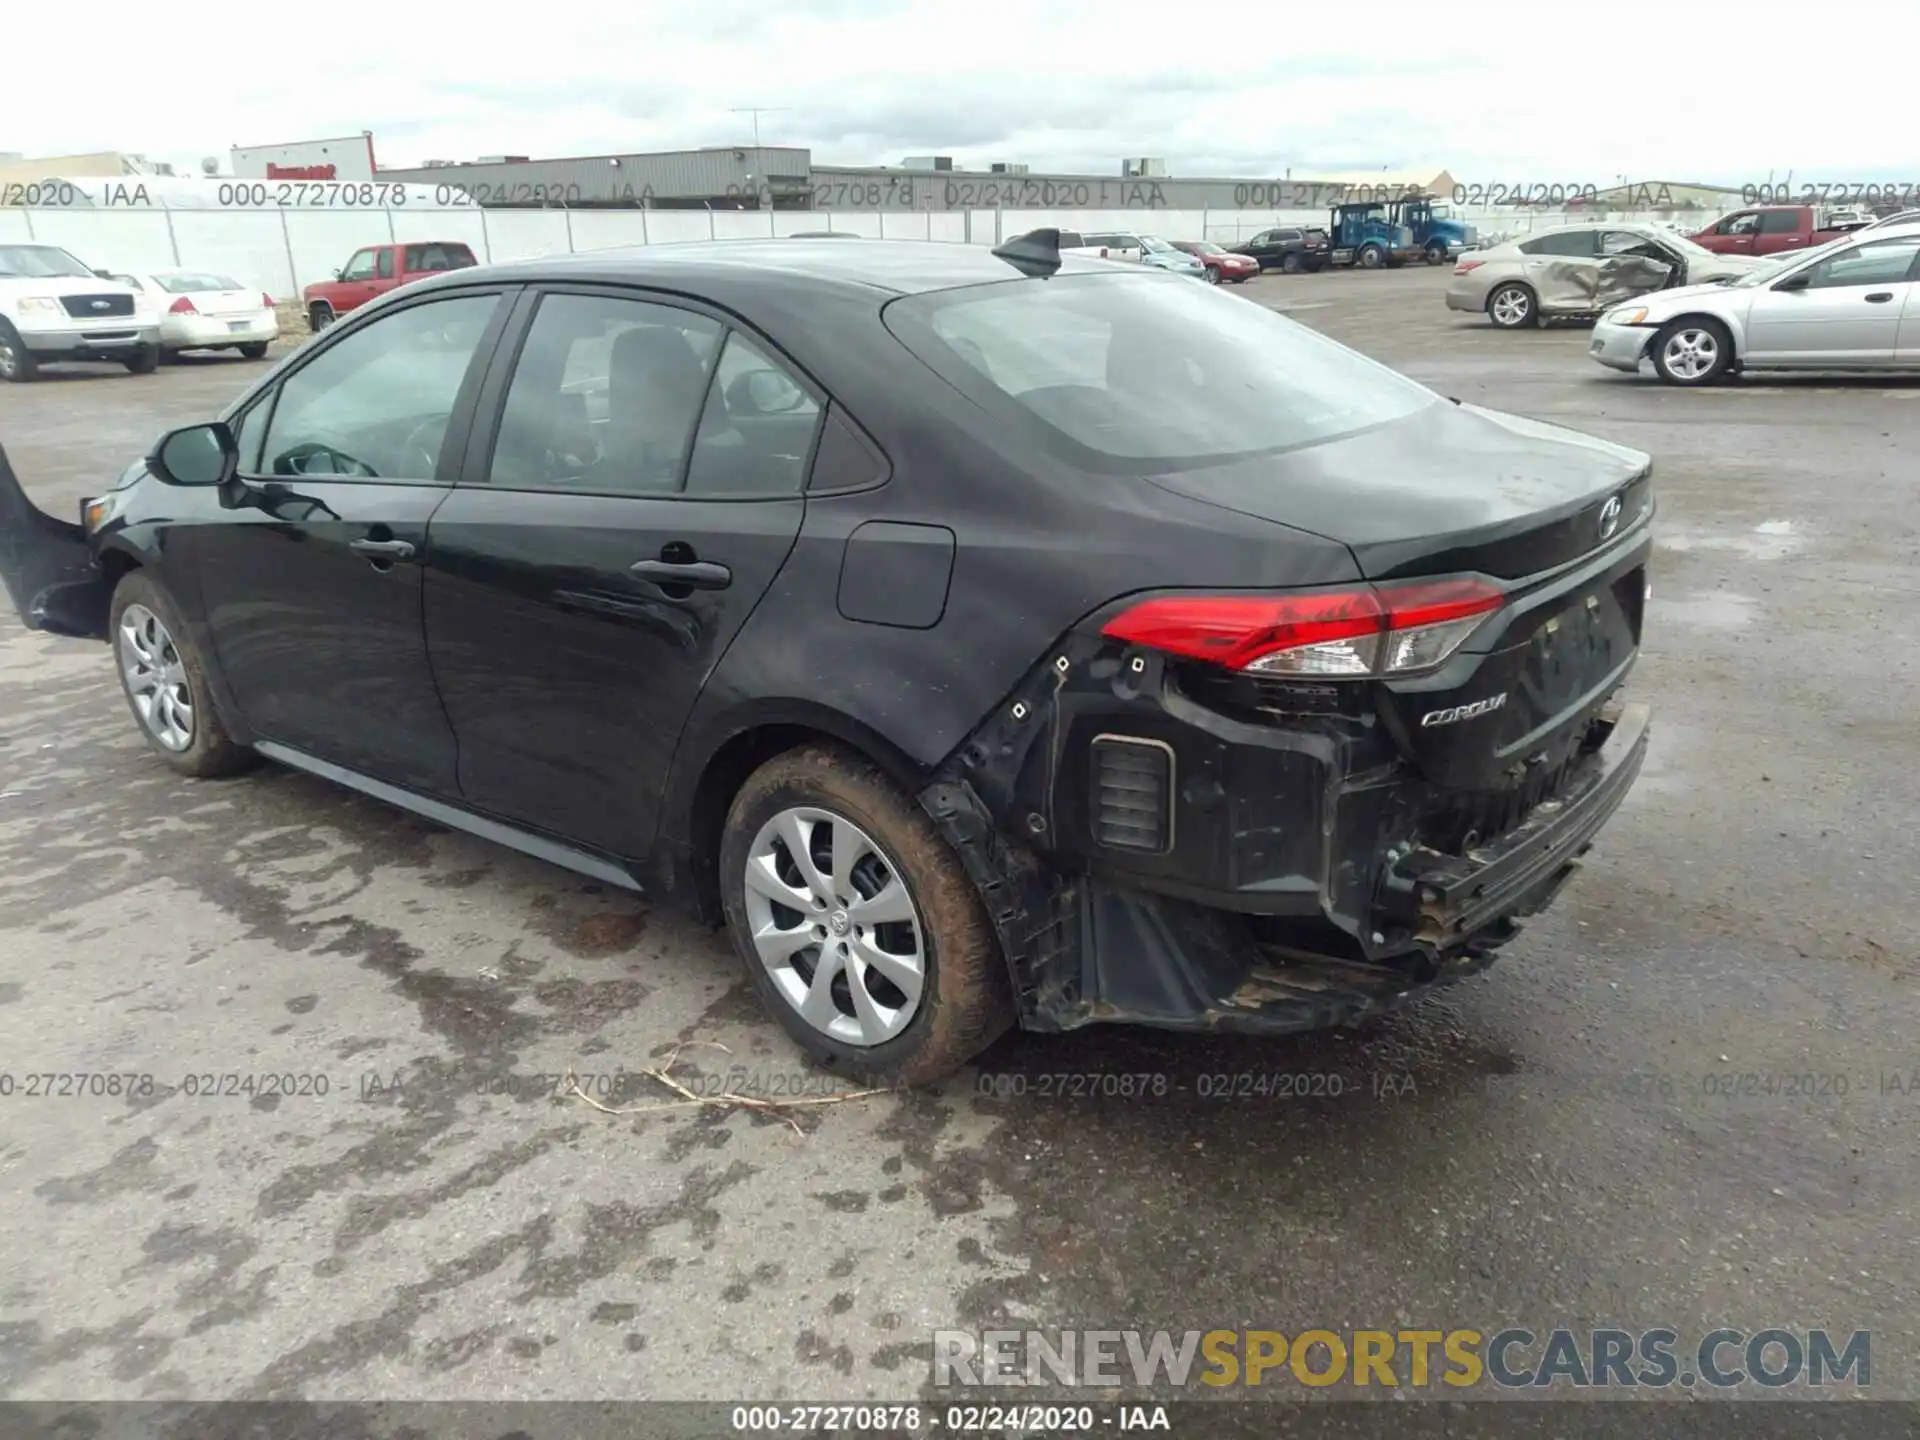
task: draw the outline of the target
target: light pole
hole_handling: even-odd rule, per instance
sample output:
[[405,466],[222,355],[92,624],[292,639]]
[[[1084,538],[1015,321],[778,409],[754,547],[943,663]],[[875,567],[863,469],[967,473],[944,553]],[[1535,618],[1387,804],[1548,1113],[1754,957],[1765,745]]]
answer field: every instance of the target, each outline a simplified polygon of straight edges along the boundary
[[729,113],[750,113],[753,117],[753,144],[757,150],[760,145],[760,140],[758,128],[759,116],[764,113],[778,113],[786,110],[791,107],[731,107]]

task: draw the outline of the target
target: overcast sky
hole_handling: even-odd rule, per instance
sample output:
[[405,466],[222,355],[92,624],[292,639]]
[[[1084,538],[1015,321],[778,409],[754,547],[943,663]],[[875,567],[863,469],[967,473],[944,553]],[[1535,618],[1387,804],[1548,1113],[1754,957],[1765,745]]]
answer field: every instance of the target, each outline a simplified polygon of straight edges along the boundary
[[1276,6],[1248,0],[1111,0],[1083,8],[1013,0],[572,0],[567,5],[277,6],[221,0],[176,0],[134,22],[80,7],[15,4],[5,23],[9,51],[49,59],[77,55],[75,27],[93,27],[82,84],[66,62],[9,66],[0,147],[37,156],[114,148],[187,164],[243,146],[372,132],[382,165],[516,153],[540,157],[743,143],[753,120],[732,106],[784,107],[759,119],[763,142],[810,146],[817,164],[897,164],[907,154],[949,153],[962,165],[1010,159],[1044,170],[1115,174],[1122,155],[1165,157],[1171,175],[1275,176],[1312,170],[1449,168],[1460,181],[1609,185],[1616,177],[1745,181],[1791,170],[1799,180],[1920,182],[1920,127],[1901,115],[1920,87],[1899,4],[1761,10],[1621,0],[1555,7],[1517,0]]

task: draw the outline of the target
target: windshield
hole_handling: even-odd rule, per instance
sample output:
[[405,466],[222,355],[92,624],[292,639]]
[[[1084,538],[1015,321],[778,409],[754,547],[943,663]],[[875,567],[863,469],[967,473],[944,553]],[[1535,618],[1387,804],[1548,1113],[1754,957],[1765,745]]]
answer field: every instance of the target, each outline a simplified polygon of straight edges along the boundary
[[907,347],[974,401],[1067,454],[1080,468],[1138,473],[1187,468],[1311,444],[1407,416],[1439,401],[1432,391],[1271,310],[1175,276],[1140,275],[1115,277],[1086,275],[963,288],[904,298],[887,307],[886,322]]
[[177,294],[219,291],[236,291],[242,288],[236,280],[223,275],[200,273],[175,273],[155,276],[159,285],[168,292]]
[[1175,247],[1161,237],[1149,235],[1145,235],[1140,237],[1144,250],[1155,253],[1175,252]]
[[0,245],[0,276],[41,278],[66,277],[92,278],[92,271],[69,253],[59,247],[39,245]]

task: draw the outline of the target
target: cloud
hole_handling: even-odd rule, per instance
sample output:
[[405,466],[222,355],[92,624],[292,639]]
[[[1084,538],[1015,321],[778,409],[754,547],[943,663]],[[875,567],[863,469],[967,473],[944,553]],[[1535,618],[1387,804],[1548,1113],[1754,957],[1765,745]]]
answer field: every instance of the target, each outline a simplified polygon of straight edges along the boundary
[[[1726,97],[1780,77],[1778,31],[1652,0],[1613,0],[1600,27],[1584,12],[1499,0],[1449,12],[1412,0],[1375,0],[1360,23],[1351,7],[1188,14],[1143,0],[1108,0],[1097,8],[1018,0],[783,0],[583,0],[549,11],[386,10],[371,33],[340,34],[331,12],[206,0],[163,38],[90,63],[87,104],[74,103],[71,77],[56,66],[16,66],[9,73],[9,144],[35,155],[114,148],[191,161],[230,146],[372,131],[384,164],[501,153],[555,156],[744,143],[758,104],[763,142],[810,147],[818,164],[891,164],[910,154],[952,154],[961,164],[1019,160],[1039,170],[1114,173],[1122,155],[1163,156],[1175,175],[1271,176],[1325,169],[1447,167],[1457,176],[1513,182],[1610,183],[1619,175],[1740,180],[1793,169],[1804,179],[1920,181],[1920,134],[1899,113],[1912,84],[1901,46],[1862,47],[1846,27],[1799,27],[1792,42],[1794,76],[1845,76],[1815,104],[1738,106]],[[63,54],[72,21],[55,7],[33,6],[7,19],[10,51]],[[164,106],[149,102],[160,66],[170,77]]]

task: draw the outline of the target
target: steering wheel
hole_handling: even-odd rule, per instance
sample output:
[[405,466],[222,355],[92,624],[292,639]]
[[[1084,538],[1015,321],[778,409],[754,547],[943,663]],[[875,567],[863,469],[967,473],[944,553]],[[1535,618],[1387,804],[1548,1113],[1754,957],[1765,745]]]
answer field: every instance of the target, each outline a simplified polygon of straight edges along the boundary
[[428,479],[433,477],[437,469],[439,456],[448,423],[448,416],[428,419],[419,423],[408,433],[401,446],[401,454],[407,462],[421,461],[421,468],[417,478]]

